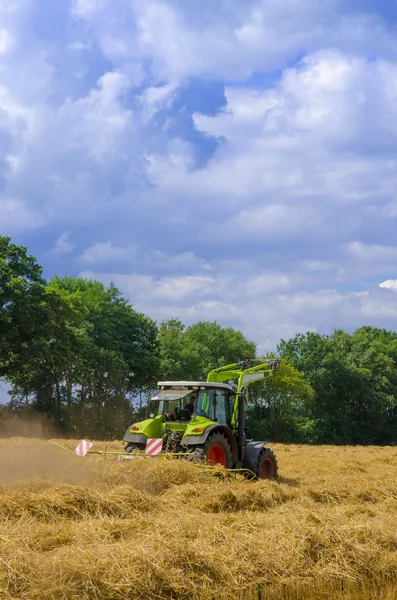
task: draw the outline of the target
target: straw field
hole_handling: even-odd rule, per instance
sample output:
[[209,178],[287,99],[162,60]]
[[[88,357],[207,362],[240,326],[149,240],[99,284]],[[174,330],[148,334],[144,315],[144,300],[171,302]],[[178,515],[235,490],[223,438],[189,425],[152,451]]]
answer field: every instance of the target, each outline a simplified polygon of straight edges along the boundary
[[[231,481],[209,476],[206,470],[180,460],[150,459],[118,462],[115,457],[90,456],[79,458],[42,440],[13,438],[0,441],[0,600],[123,599],[145,600],[167,598],[193,600],[218,599],[264,600],[330,598],[393,600],[397,594],[397,448],[316,447],[272,445],[278,457],[280,477],[278,482],[257,482]],[[113,443],[107,449],[120,450],[123,444]],[[93,449],[104,449],[105,443],[96,443]],[[78,443],[57,441],[72,448]]]

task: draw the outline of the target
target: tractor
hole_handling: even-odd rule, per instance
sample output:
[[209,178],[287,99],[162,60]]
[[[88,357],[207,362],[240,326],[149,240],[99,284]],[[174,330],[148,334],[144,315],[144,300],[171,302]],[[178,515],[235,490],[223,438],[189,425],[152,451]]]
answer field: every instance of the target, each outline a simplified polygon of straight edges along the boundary
[[[197,462],[206,462],[212,465],[220,465],[225,468],[245,471],[255,475],[258,479],[275,479],[277,475],[277,462],[274,453],[266,446],[268,442],[247,440],[245,424],[245,405],[248,401],[248,387],[255,382],[275,374],[279,367],[280,361],[271,359],[261,362],[245,359],[210,371],[206,382],[192,381],[163,381],[158,383],[158,393],[149,400],[147,414],[149,418],[131,425],[124,435],[126,453],[140,453],[146,449],[147,440],[162,440],[162,452],[176,454]],[[237,379],[237,389],[229,383]]]

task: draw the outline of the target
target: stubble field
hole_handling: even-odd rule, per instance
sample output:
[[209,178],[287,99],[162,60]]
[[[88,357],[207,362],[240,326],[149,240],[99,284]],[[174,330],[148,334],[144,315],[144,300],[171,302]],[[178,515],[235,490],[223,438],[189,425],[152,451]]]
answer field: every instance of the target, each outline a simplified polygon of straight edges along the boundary
[[[355,447],[316,447],[272,445],[277,455],[280,475],[278,482],[229,481],[209,476],[206,470],[179,460],[151,459],[118,462],[116,457],[87,456],[81,459],[40,439],[9,438],[0,441],[0,600],[123,599],[257,599],[338,598],[371,600],[375,598],[390,600],[397,598],[397,448]],[[107,444],[108,450],[122,451],[122,443]],[[78,441],[56,441],[73,449]],[[97,442],[92,449],[103,450],[106,444]]]

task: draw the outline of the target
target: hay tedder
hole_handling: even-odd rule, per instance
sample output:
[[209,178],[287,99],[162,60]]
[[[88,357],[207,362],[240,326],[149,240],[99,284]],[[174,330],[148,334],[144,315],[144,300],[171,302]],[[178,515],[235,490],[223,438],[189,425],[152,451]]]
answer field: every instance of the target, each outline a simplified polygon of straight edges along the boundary
[[[227,469],[240,470],[261,479],[273,479],[277,477],[277,463],[275,455],[267,446],[267,442],[247,440],[245,426],[245,405],[248,401],[248,386],[257,381],[273,375],[277,372],[280,361],[271,359],[264,362],[253,361],[248,359],[210,371],[206,382],[182,381],[170,381],[158,382],[158,394],[151,398],[148,404],[148,419],[130,425],[123,438],[126,443],[125,452],[131,457],[144,453],[154,456],[163,453],[172,453],[195,462],[221,466]],[[237,390],[229,383],[237,380]]]

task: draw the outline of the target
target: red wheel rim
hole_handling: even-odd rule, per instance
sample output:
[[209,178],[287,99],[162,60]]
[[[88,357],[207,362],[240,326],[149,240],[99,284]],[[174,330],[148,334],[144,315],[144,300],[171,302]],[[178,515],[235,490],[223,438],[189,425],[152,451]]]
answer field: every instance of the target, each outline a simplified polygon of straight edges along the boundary
[[273,479],[274,477],[274,466],[273,462],[270,458],[266,458],[262,461],[260,469],[260,478],[265,479]]
[[212,446],[211,447],[208,452],[208,462],[213,465],[219,464],[225,467],[226,467],[226,455],[224,450],[221,445],[217,444],[216,444]]

